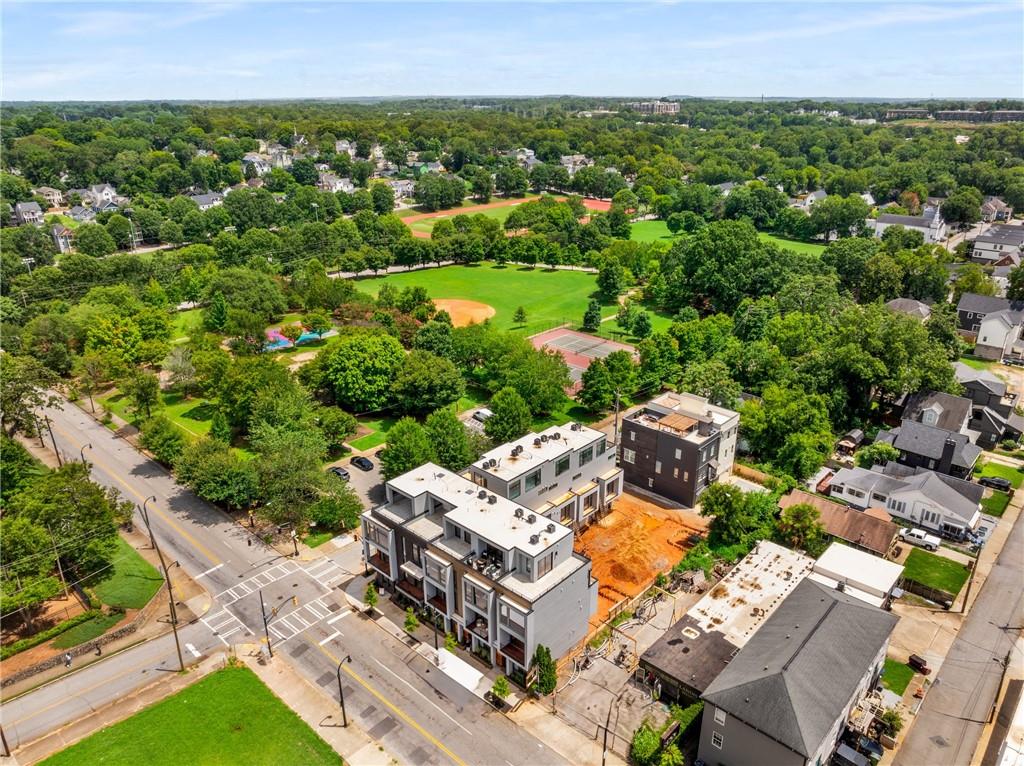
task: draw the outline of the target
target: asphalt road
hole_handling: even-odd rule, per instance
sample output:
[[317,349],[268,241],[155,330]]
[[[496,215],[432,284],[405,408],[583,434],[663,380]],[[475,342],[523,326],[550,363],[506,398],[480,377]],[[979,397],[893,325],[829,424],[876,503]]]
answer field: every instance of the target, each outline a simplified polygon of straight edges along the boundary
[[1012,650],[1019,634],[1024,616],[1022,601],[1024,593],[1024,526],[1018,519],[948,653],[895,760],[896,766],[959,766],[970,762],[995,704],[1006,658],[1019,668],[1024,660],[1020,653]]
[[[421,764],[564,764],[562,757],[443,674],[404,643],[349,608],[340,590],[352,573],[330,558],[306,563],[283,557],[250,537],[244,529],[176,483],[165,470],[68,403],[61,409],[47,409],[59,449],[66,460],[78,460],[83,448],[95,481],[118,489],[128,499],[141,505],[149,496],[150,519],[167,560],[178,564],[209,591],[214,603],[200,619],[180,630],[186,665],[230,644],[257,642],[264,633],[260,593],[269,617],[268,633],[275,657],[283,658],[332,698],[337,699],[336,667],[343,658],[352,657],[342,668],[348,715],[403,762]],[[13,749],[32,741],[104,705],[110,704],[178,667],[173,638],[169,634],[111,656],[3,704],[0,709],[7,738]],[[337,558],[351,560],[350,550]]]

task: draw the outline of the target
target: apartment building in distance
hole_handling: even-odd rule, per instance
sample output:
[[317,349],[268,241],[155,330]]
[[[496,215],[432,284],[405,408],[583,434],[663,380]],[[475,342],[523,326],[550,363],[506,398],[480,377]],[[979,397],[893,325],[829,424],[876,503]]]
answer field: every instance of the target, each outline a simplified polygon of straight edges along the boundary
[[642,114],[678,114],[680,106],[678,102],[664,101],[631,102],[624,104],[626,108]]
[[429,463],[385,483],[386,502],[362,514],[362,538],[366,563],[376,574],[377,585],[434,614],[438,628],[450,632],[465,646],[522,685],[525,681],[537,645],[547,646],[558,659],[587,636],[589,619],[597,609],[598,584],[592,575],[590,559],[574,551],[574,528],[560,519],[582,524],[622,491],[621,473],[614,465],[615,452],[602,433],[574,424],[566,424],[500,447],[459,475]]
[[668,392],[659,396],[626,415],[623,421],[620,449],[624,479],[629,483],[690,507],[695,505],[703,491],[720,476],[730,472],[734,462],[739,421],[739,413],[709,403],[707,399],[686,393]]

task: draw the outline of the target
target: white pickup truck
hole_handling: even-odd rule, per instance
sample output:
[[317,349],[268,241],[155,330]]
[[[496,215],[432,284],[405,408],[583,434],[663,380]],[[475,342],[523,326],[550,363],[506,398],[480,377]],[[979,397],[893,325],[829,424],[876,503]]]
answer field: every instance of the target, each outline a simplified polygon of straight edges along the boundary
[[923,530],[916,528],[902,528],[898,535],[900,540],[927,549],[925,550],[934,551],[940,546],[941,542],[940,538],[927,533]]

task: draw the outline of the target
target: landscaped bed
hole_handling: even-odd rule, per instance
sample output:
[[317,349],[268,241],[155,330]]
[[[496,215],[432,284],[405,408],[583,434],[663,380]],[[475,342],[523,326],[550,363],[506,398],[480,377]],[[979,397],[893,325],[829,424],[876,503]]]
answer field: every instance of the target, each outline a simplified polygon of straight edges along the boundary
[[47,766],[77,766],[81,764],[145,764],[149,766],[180,766],[184,764],[275,766],[282,764],[341,764],[342,760],[319,736],[282,702],[248,668],[230,667],[212,674],[191,686],[119,723],[98,732],[44,761]]
[[928,587],[948,593],[955,597],[968,579],[969,571],[963,564],[916,547],[909,554],[904,565],[904,577]]

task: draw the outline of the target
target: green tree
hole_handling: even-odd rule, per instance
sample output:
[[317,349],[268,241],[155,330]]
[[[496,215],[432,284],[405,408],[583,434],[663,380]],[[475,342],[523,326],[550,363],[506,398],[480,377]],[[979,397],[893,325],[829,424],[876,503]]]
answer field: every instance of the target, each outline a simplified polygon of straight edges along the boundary
[[373,582],[369,582],[364,592],[363,601],[367,606],[369,611],[372,612],[379,600],[378,594]]
[[645,723],[638,728],[634,734],[630,749],[630,759],[638,766],[652,766],[660,744],[659,736]]
[[228,319],[228,307],[223,292],[217,291],[211,295],[209,304],[204,311],[203,319],[205,328],[213,332],[225,332]]
[[374,211],[379,215],[390,213],[394,210],[395,204],[394,192],[390,186],[384,183],[376,183],[371,186],[370,190]]
[[422,350],[413,350],[405,358],[395,377],[391,388],[393,397],[400,412],[407,414],[423,414],[446,406],[458,400],[465,392],[465,383],[460,372],[450,360]]
[[153,407],[160,402],[160,389],[159,380],[155,374],[143,371],[137,370],[119,384],[120,391],[131,401],[131,409],[138,415],[144,415],[147,419],[151,417]]
[[471,180],[471,190],[474,197],[479,203],[488,203],[494,190],[494,181],[489,171],[484,168],[478,168],[473,174]]
[[179,387],[186,398],[190,397],[190,392],[196,381],[196,369],[192,359],[192,349],[184,345],[173,346],[169,355],[162,365],[164,371],[169,372],[169,381],[172,386]]
[[351,415],[336,407],[321,406],[314,409],[316,424],[325,440],[329,454],[338,454],[345,448],[344,444],[347,439],[356,433],[358,426],[357,420]]
[[517,166],[511,165],[504,165],[498,169],[495,178],[495,186],[497,190],[507,197],[514,196],[521,196],[526,193],[528,186],[528,177],[525,170]]
[[320,309],[307,312],[302,319],[302,324],[321,338],[332,326],[330,315],[325,311]]
[[386,480],[403,474],[431,461],[434,457],[433,450],[423,427],[412,418],[406,417],[396,422],[388,432],[386,449],[381,456],[382,474]]
[[226,445],[230,444],[232,440],[232,434],[231,427],[223,411],[218,406],[215,410],[211,420],[211,425],[209,435],[211,439]]
[[649,336],[652,331],[652,321],[649,313],[645,311],[641,311],[637,316],[632,325],[632,333],[636,338],[643,339]]
[[173,220],[167,219],[159,226],[158,238],[162,243],[180,245],[185,241],[185,235],[182,225]]
[[528,432],[532,424],[532,419],[529,408],[523,398],[515,389],[507,387],[498,391],[491,400],[490,407],[493,415],[487,419],[484,425],[485,434],[496,443],[506,443],[519,438]]
[[595,332],[599,329],[601,322],[601,311],[600,304],[596,299],[592,299],[588,302],[588,306],[584,314],[582,326],[582,330],[588,332]]
[[704,362],[695,362],[686,366],[679,384],[683,390],[708,398],[711,403],[731,409],[738,403],[742,387],[732,377],[728,366],[719,359],[714,359]]
[[413,347],[451,360],[454,351],[453,340],[453,329],[450,322],[439,321],[436,317],[420,327],[413,339]]
[[389,335],[383,334],[360,333],[343,338],[340,343],[324,353],[325,358],[322,364],[325,379],[331,386],[337,402],[345,410],[356,413],[378,411],[392,402],[392,384],[403,367],[406,355],[399,341]]
[[754,520],[749,513],[745,494],[742,489],[732,484],[714,483],[704,491],[701,497],[701,515],[712,519],[711,528],[713,537],[725,545],[733,545],[740,542],[749,534],[755,530]]
[[140,445],[149,451],[162,463],[166,465],[172,465],[179,457],[185,446],[185,439],[181,430],[166,417],[159,415],[144,421],[140,429]]
[[820,512],[810,504],[802,503],[790,506],[782,511],[777,525],[777,529],[780,540],[791,548],[807,552],[811,556],[816,557],[822,553],[826,545],[827,536],[820,520]]
[[870,469],[873,465],[883,465],[891,461],[896,461],[899,457],[899,451],[889,443],[881,442],[876,442],[862,448],[855,453],[855,463],[858,467]]
[[671,743],[662,750],[659,760],[659,766],[684,766],[684,758],[679,748],[675,743]]
[[966,293],[971,293],[988,296],[994,296],[998,289],[996,284],[986,273],[980,265],[973,263],[967,263],[958,270],[953,280],[953,293],[952,302],[955,306],[959,301],[961,296]]
[[445,633],[444,645],[446,650],[454,654],[458,646],[458,642],[456,636],[451,633]]
[[117,250],[117,245],[113,238],[103,226],[91,223],[82,225],[75,231],[74,243],[78,252],[93,257],[101,257],[110,255]]
[[517,325],[524,326],[527,320],[527,315],[524,306],[518,306],[514,313],[513,321]]
[[494,681],[491,690],[492,695],[497,698],[503,700],[511,693],[510,685],[507,679],[503,674]]
[[408,607],[405,613],[404,628],[406,632],[410,634],[414,633],[419,626],[420,623],[412,607]]
[[584,407],[592,412],[597,413],[609,410],[614,404],[616,386],[604,359],[594,359],[583,372],[581,378],[581,387],[576,396],[576,400]]
[[269,275],[246,268],[228,268],[215,273],[207,283],[205,292],[211,301],[218,292],[222,293],[229,309],[250,312],[257,315],[265,322],[270,322],[285,312],[287,305],[281,288]]
[[600,267],[597,278],[597,286],[602,295],[609,300],[613,300],[625,290],[626,282],[624,269],[617,259],[610,258]]
[[1014,301],[1024,300],[1024,267],[1018,266],[1010,271],[1008,279],[1008,286],[1006,294],[1007,298]]
[[531,667],[535,667],[537,672],[537,679],[534,687],[538,694],[545,696],[553,692],[557,685],[557,666],[551,655],[549,648],[539,643],[531,660]]
[[443,467],[455,472],[463,470],[479,456],[469,439],[466,428],[451,408],[445,407],[435,411],[428,416],[425,422],[426,435],[433,449],[434,461]]
[[301,528],[308,521],[310,506],[321,498],[326,487],[327,477],[322,470],[322,464],[327,455],[326,441],[318,430],[306,428],[302,429],[290,425],[278,426],[263,422],[256,425],[250,430],[250,441],[256,453],[255,468],[259,483],[259,493],[263,503],[263,513],[276,524],[289,523]]
[[948,223],[956,225],[963,224],[972,224],[982,219],[981,208],[984,198],[980,191],[972,187],[963,187],[954,193],[948,196],[942,204],[942,216]]

